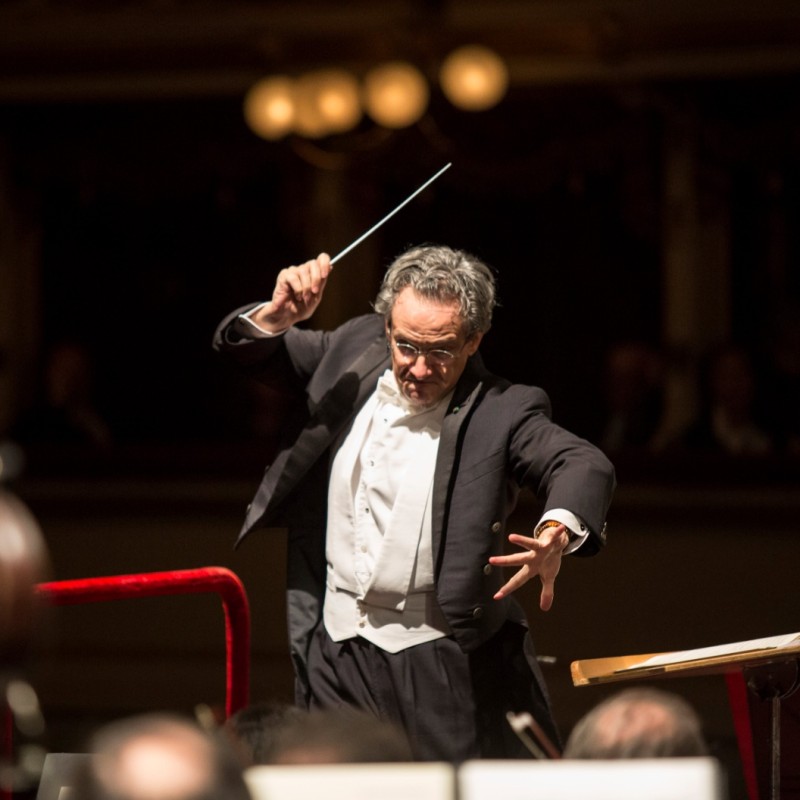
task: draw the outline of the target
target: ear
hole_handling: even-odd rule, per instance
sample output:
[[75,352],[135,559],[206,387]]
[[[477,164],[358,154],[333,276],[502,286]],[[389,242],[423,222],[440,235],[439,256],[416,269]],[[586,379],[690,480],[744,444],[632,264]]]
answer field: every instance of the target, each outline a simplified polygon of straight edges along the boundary
[[483,337],[483,333],[476,333],[471,339],[467,341],[464,348],[468,356],[472,356],[477,351]]

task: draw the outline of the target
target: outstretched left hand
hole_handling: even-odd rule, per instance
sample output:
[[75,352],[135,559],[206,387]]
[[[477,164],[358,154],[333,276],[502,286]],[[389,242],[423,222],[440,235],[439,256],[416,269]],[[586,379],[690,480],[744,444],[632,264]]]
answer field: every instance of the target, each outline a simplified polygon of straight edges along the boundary
[[563,551],[569,542],[569,533],[564,525],[543,528],[538,538],[523,536],[512,532],[508,537],[508,541],[523,548],[521,552],[505,555],[490,557],[489,562],[492,566],[510,567],[519,567],[518,571],[494,594],[494,599],[502,599],[518,589],[536,575],[540,577],[542,584],[540,607],[545,612],[551,608],[554,597],[554,583],[560,569]]

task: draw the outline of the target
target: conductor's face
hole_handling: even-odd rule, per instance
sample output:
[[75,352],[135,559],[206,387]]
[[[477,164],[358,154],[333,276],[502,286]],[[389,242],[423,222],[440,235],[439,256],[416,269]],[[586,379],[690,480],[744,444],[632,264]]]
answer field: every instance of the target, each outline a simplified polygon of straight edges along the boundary
[[464,334],[464,324],[457,303],[437,303],[419,295],[411,287],[407,287],[396,297],[387,331],[392,357],[392,368],[401,391],[412,404],[421,407],[433,406],[454,388],[465,368],[468,358],[476,352],[483,334],[477,334],[468,340]]

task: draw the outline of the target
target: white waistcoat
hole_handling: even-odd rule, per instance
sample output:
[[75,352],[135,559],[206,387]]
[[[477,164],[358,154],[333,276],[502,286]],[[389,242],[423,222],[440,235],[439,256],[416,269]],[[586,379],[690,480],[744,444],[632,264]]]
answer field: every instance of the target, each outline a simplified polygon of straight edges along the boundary
[[440,431],[449,396],[430,409],[415,410],[400,393],[390,369],[379,379],[377,389],[360,411],[333,462],[329,488],[326,550],[328,571],[323,621],[329,634],[336,641],[360,635],[390,653],[449,634],[449,629],[435,600],[431,527],[431,498]]

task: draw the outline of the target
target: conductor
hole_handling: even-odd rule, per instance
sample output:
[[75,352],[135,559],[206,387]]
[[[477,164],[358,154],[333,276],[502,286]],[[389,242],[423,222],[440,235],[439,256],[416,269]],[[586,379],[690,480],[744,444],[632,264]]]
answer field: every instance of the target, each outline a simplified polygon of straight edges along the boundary
[[[282,526],[288,529],[288,625],[298,704],[310,708],[358,707],[404,727],[417,759],[456,761],[480,757],[503,758],[529,756],[506,722],[506,713],[528,711],[556,742],[558,736],[525,614],[512,593],[537,575],[541,583],[540,608],[549,611],[563,555],[594,555],[605,542],[605,518],[615,484],[613,466],[596,447],[551,422],[549,398],[541,388],[510,383],[486,370],[478,350],[495,306],[495,282],[490,268],[468,253],[441,245],[409,248],[388,267],[372,313],[354,318],[331,332],[297,327],[315,313],[333,271],[327,254],[279,272],[271,300],[233,311],[218,327],[213,344],[257,379],[299,391],[296,418],[286,426],[286,443],[268,469],[249,508],[237,544],[257,528]],[[529,488],[542,500],[544,515],[520,533],[506,528],[521,487]]]

